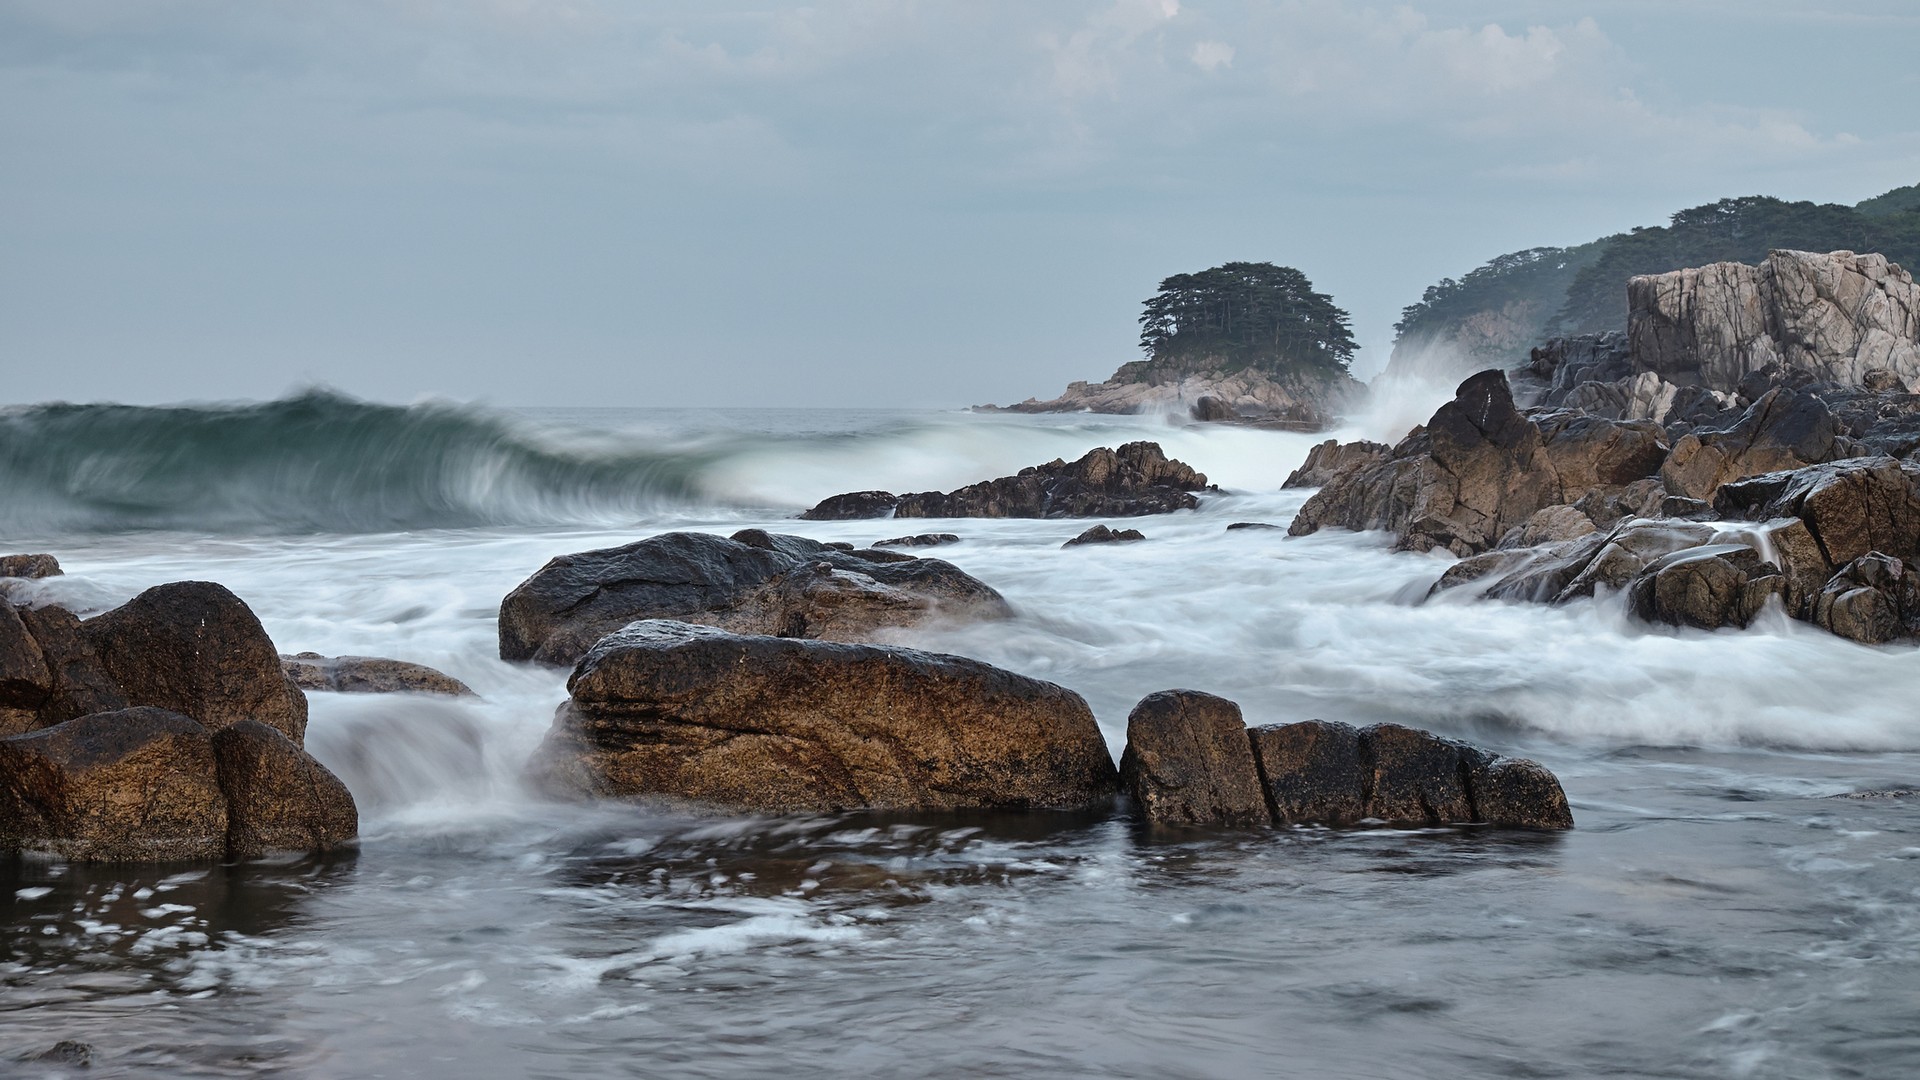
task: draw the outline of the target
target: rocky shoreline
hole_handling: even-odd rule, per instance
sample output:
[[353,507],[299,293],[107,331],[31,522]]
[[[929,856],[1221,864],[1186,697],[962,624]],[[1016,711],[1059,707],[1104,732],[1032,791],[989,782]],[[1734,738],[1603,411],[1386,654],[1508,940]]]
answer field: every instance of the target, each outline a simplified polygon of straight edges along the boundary
[[1114,376],[1101,383],[1072,382],[1060,396],[1047,400],[1032,398],[1009,406],[975,405],[975,412],[1136,414],[1165,413],[1211,423],[1232,423],[1308,432],[1327,430],[1366,401],[1366,386],[1344,373],[1337,377],[1299,375],[1277,376],[1253,369],[1197,371],[1171,370],[1142,360],[1123,365]]

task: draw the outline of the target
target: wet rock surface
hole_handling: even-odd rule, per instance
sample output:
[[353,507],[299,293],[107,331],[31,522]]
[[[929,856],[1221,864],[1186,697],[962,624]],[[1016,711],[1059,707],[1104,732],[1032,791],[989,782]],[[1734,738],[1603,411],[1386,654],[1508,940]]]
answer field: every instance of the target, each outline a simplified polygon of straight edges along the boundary
[[12,554],[0,556],[0,578],[39,579],[62,575],[63,571],[54,555],[48,554]]
[[569,678],[570,701],[562,707],[532,770],[549,791],[575,795],[683,800],[716,808],[783,813],[854,809],[1071,808],[1099,805],[1115,793],[1118,777],[1086,702],[1069,690],[968,659],[908,649],[735,634],[704,626],[655,619],[635,623],[597,643]]
[[229,590],[215,583],[190,581],[165,584],[146,590],[126,604],[81,623],[81,631],[105,673],[130,705],[157,707],[186,715],[212,730],[243,720],[257,720],[275,727],[297,744],[302,741],[307,720],[306,698],[281,669],[278,652],[250,608]]
[[344,784],[316,760],[274,728],[252,721],[243,721],[220,729],[211,736],[219,785],[227,801],[226,854],[231,858],[255,857],[281,851],[322,852],[348,847],[357,836],[358,812],[354,801]]
[[1330,439],[1311,448],[1305,461],[1300,467],[1292,471],[1282,485],[1283,489],[1324,486],[1342,471],[1372,465],[1384,459],[1392,449],[1387,444],[1362,440],[1345,443]]
[[892,515],[896,518],[1036,518],[1141,516],[1198,507],[1197,493],[1213,490],[1204,476],[1180,461],[1168,459],[1157,443],[1142,441],[1091,451],[1073,463],[1060,460],[1024,469],[1015,475],[974,484],[948,493],[931,492],[892,496],[879,491],[832,496],[800,516],[805,520],[843,520]]
[[947,533],[936,533],[932,534],[918,534],[877,541],[871,547],[878,548],[942,546],[959,542],[961,538],[957,534]]
[[1129,720],[1129,744],[1122,760],[1122,780],[1144,819],[1165,825],[1294,824],[1351,825],[1366,821],[1421,825],[1468,823],[1550,830],[1572,828],[1573,818],[1557,778],[1533,761],[1501,757],[1460,742],[1401,725],[1380,723],[1360,730],[1343,723],[1316,720],[1246,729],[1234,702],[1193,691],[1167,691],[1144,698]]
[[1127,723],[1127,743],[1120,765],[1121,784],[1149,821],[1185,825],[1261,825],[1271,821],[1241,710],[1233,701],[1194,691],[1170,690],[1149,695],[1132,710]]
[[727,538],[697,533],[668,533],[625,546],[578,553],[554,559],[503,599],[499,618],[500,656],[562,666],[579,660],[601,638],[638,619],[667,618],[716,626],[745,633],[850,641],[868,640],[884,628],[913,626],[937,618],[972,619],[1009,617],[1011,610],[998,592],[947,562],[886,551],[846,551],[799,537],[748,529]]
[[385,658],[358,656],[327,657],[312,651],[280,657],[283,671],[303,691],[350,693],[421,693],[469,697],[478,696],[461,681],[425,665]]
[[1126,529],[1116,530],[1104,524],[1093,526],[1062,544],[1063,549],[1090,544],[1126,543],[1146,540],[1145,535],[1136,529]]

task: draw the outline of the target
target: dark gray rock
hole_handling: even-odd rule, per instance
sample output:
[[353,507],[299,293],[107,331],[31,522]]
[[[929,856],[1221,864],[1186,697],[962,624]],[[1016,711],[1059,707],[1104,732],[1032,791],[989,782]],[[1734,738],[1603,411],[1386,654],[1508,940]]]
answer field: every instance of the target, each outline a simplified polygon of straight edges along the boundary
[[1317,720],[1252,728],[1249,735],[1275,824],[1308,824],[1351,825],[1368,817],[1368,792],[1358,730],[1347,724]]
[[1105,524],[1091,527],[1062,544],[1063,548],[1092,544],[1118,543],[1143,541],[1147,538],[1139,530],[1133,529],[1115,530]]
[[1292,471],[1282,485],[1283,489],[1291,488],[1324,486],[1340,473],[1376,464],[1385,458],[1392,449],[1387,444],[1362,440],[1345,443],[1330,439],[1311,448],[1305,461],[1300,467]]
[[669,618],[751,633],[848,641],[869,639],[882,628],[916,625],[936,618],[1009,618],[1011,609],[996,591],[947,562],[879,552],[841,551],[808,539],[749,529],[728,538],[696,533],[669,533],[624,546],[557,557],[503,599],[499,622],[501,658],[561,665],[577,661],[602,637],[638,619]]
[[876,548],[940,546],[959,542],[961,538],[957,534],[947,533],[936,533],[932,534],[919,534],[876,541],[871,547]]
[[1196,508],[1198,492],[1214,490],[1204,476],[1183,463],[1168,459],[1156,442],[1131,442],[1116,449],[1098,448],[1072,463],[1059,460],[1021,470],[1017,475],[977,483],[949,493],[932,492],[903,495],[888,503],[873,492],[834,496],[801,515],[806,520],[833,520],[890,514],[896,518],[1015,518],[1128,517]]

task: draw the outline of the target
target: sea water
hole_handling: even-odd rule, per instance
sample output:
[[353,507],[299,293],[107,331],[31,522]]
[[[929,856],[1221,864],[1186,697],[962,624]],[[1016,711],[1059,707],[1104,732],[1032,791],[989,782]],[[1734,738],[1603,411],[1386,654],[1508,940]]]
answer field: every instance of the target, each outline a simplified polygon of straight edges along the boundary
[[[1859,646],[1783,618],[1716,634],[1637,625],[1610,596],[1560,607],[1424,598],[1448,558],[1392,552],[1385,536],[1225,528],[1243,520],[1285,526],[1308,493],[1279,487],[1317,437],[1149,418],[841,411],[510,410],[433,403],[389,408],[317,392],[277,403],[168,409],[73,406],[0,409],[0,551],[53,551],[68,574],[28,588],[31,597],[96,612],[170,579],[219,580],[251,604],[281,650],[385,656],[434,665],[474,687],[478,700],[313,693],[308,745],[355,793],[363,832],[356,854],[232,865],[0,866],[0,1075],[53,1073],[23,1059],[67,1038],[94,1046],[93,1076],[494,1077],[1002,1076],[1173,1077],[1884,1077],[1920,1069],[1920,802],[1835,796],[1920,782],[1920,652]],[[1154,832],[1114,814],[691,817],[635,806],[552,804],[524,790],[518,774],[563,699],[566,672],[500,662],[494,620],[502,596],[553,556],[685,528],[726,534],[750,526],[865,544],[909,531],[954,531],[962,541],[933,551],[1005,593],[1016,620],[899,632],[896,641],[969,656],[1068,686],[1087,697],[1116,756],[1130,706],[1151,691],[1186,686],[1238,700],[1252,724],[1308,719],[1409,723],[1547,764],[1566,786],[1579,827],[1561,836],[1473,828]],[[1146,543],[1063,549],[1082,521],[797,522],[797,511],[837,491],[944,489],[1142,437],[1207,473],[1222,489],[1192,511],[1134,521]],[[1392,438],[1434,404],[1413,400],[1340,434]]]

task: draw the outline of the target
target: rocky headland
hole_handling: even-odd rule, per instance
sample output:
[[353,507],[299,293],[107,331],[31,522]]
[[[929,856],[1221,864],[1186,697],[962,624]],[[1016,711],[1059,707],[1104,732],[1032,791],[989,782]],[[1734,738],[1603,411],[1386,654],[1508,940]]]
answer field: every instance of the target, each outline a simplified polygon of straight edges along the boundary
[[1061,395],[1047,401],[1033,398],[1008,406],[984,405],[974,407],[981,412],[1056,413],[1085,412],[1109,414],[1165,413],[1206,422],[1240,423],[1302,431],[1323,431],[1365,402],[1366,386],[1348,375],[1274,374],[1255,369],[1231,371],[1220,369],[1195,370],[1137,361],[1123,365],[1110,379],[1099,383],[1072,381]]
[[1535,349],[1525,370],[1476,373],[1427,422],[1393,446],[1322,444],[1290,482],[1322,485],[1297,514],[1289,533],[1305,536],[1328,526],[1389,531],[1406,550],[1444,549],[1462,558],[1435,585],[1434,592],[1555,603],[1623,591],[1632,612],[1647,621],[1704,628],[1747,625],[1769,607],[1858,641],[1876,643],[1914,637],[1920,629],[1920,461],[1920,398],[1909,390],[1920,371],[1920,290],[1906,271],[1876,255],[1778,251],[1759,266],[1724,264],[1632,279],[1628,333],[1555,340]]

